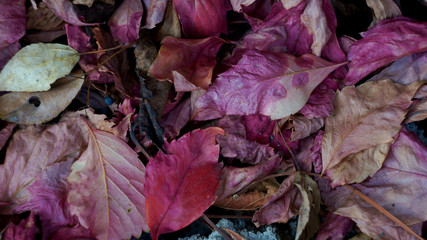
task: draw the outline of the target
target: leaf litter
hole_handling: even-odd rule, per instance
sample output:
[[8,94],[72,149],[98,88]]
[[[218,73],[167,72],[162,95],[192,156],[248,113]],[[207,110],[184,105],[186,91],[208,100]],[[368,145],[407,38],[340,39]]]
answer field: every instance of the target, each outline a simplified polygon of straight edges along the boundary
[[[239,0],[165,1],[51,1],[45,0],[40,3],[20,1],[2,4],[0,48],[0,157],[0,237],[7,239],[128,239],[134,237],[158,239],[176,239],[190,223],[203,222],[227,239],[244,239],[247,234],[227,226],[220,229],[209,218],[251,218],[254,226],[272,225],[282,234],[287,224],[296,223],[295,230],[285,239],[351,239],[423,239],[423,225],[427,220],[425,207],[427,149],[416,134],[408,131],[407,123],[421,125],[426,119],[426,84],[427,22],[413,17],[399,1],[386,0],[361,2],[353,6],[354,11],[368,9],[371,16],[359,30],[343,28],[350,13],[346,1],[308,0],[283,1]],[[41,42],[33,34],[53,36]]]

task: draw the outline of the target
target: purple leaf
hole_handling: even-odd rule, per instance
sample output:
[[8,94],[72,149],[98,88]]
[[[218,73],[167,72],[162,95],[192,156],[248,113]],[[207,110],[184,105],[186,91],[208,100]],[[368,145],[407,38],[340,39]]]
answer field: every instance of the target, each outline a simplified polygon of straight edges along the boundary
[[25,0],[16,0],[12,1],[4,0],[0,0],[0,12],[2,13],[0,17],[0,51],[4,47],[8,46],[10,44],[17,42],[20,38],[24,36],[26,28],[26,15]]
[[319,231],[317,235],[316,240],[326,240],[339,239],[343,239],[346,235],[352,228],[354,224],[354,222],[349,218],[334,214],[330,212],[329,212],[326,217],[324,221],[320,227]]
[[35,215],[32,211],[31,213],[26,219],[22,219],[19,223],[18,225],[10,224],[8,228],[6,230],[3,235],[3,239],[8,240],[29,240],[36,239],[36,233],[37,235],[40,231],[38,227],[36,221],[36,217]]
[[6,64],[6,63],[22,48],[18,40],[17,42],[10,44],[0,49],[0,72]]
[[167,5],[168,0],[143,0],[143,4],[145,9],[146,15],[145,24],[144,28],[153,29],[158,23],[162,22]]
[[142,4],[140,0],[124,0],[113,14],[108,22],[108,26],[110,27],[111,33],[115,41],[118,41],[119,43],[128,44],[133,42],[139,38],[139,30],[141,22],[143,12],[143,8]]
[[405,17],[397,17],[392,19],[388,19],[381,21],[375,26],[366,32],[361,34],[363,38],[352,45],[348,54],[349,66],[349,72],[345,79],[346,86],[356,83],[369,74],[379,68],[400,58],[414,53],[427,51],[427,23],[423,22],[419,22]]
[[173,0],[173,3],[181,23],[183,33],[186,38],[200,38],[212,36],[218,36],[222,33],[227,33],[227,19],[226,12],[231,9],[227,0]]
[[87,26],[96,25],[99,23],[85,23],[80,20],[75,11],[74,6],[69,0],[43,0],[44,3],[60,18],[69,23],[73,25],[80,26]]
[[[314,88],[324,80],[328,74],[343,64],[333,64],[315,56],[307,54],[297,58],[291,55],[264,51],[251,50],[247,50],[242,56],[238,63],[225,72],[219,75],[215,82],[201,98],[196,102],[196,106],[199,112],[210,110],[217,111],[219,115],[238,115],[261,114],[269,116],[274,120],[286,117],[299,111],[305,104]],[[202,115],[203,119],[196,115],[196,120],[209,120],[217,116]]]

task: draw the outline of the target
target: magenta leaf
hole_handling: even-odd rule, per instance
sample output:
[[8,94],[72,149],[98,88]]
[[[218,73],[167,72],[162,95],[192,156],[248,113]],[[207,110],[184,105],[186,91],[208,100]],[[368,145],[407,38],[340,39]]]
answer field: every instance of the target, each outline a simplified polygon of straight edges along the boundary
[[222,33],[227,33],[227,17],[226,15],[227,11],[231,9],[227,0],[173,0],[173,3],[176,10],[182,26],[182,30],[186,38],[199,38],[213,36],[218,36]]
[[108,22],[112,35],[114,40],[124,44],[128,44],[133,42],[139,38],[139,30],[141,22],[143,12],[143,8],[142,4],[140,0],[124,0],[113,14]]
[[80,20],[74,8],[74,5],[68,0],[43,0],[43,1],[51,10],[53,12],[60,18],[67,22],[68,23],[79,26],[84,26],[97,25],[97,23],[85,23]]
[[86,128],[89,135],[89,141],[87,149],[83,152],[79,159],[74,162],[71,168],[71,172],[68,177],[67,182],[69,191],[67,201],[70,207],[70,214],[76,216],[83,227],[91,229],[97,238],[102,239],[129,239],[133,236],[139,236],[143,230],[147,232],[148,228],[145,217],[145,200],[142,194],[145,180],[145,167],[139,159],[137,153],[130,148],[124,141],[110,133],[94,129],[86,122]]
[[145,10],[147,16],[146,16],[144,28],[152,29],[153,28],[159,23],[163,20],[164,15],[167,5],[168,0],[143,0],[143,3]]
[[[215,82],[209,89],[196,103],[196,107],[201,114],[195,117],[198,120],[205,120],[210,119],[219,115],[238,115],[261,114],[271,117],[272,120],[284,118],[299,111],[305,104],[314,88],[324,80],[328,74],[343,64],[334,64],[310,54],[304,55],[298,58],[291,55],[264,51],[248,50],[242,56],[238,63],[225,72],[219,75]],[[212,117],[202,112],[205,111],[215,111],[219,114]]]
[[362,33],[363,38],[352,45],[348,54],[349,66],[349,72],[345,79],[346,85],[355,84],[370,73],[383,66],[400,58],[414,53],[427,51],[427,23],[423,22],[419,22],[405,17],[395,17],[397,18],[383,20],[366,32]]
[[346,235],[352,228],[354,224],[354,222],[349,218],[334,214],[329,212],[326,217],[324,221],[320,227],[319,231],[316,237],[316,240],[335,239],[343,239]]
[[146,176],[146,183],[144,187],[144,195],[146,199],[146,215],[152,238],[156,240],[160,234],[176,231],[186,226],[201,216],[204,211],[213,204],[216,198],[215,192],[216,192],[219,184],[221,171],[221,164],[218,164],[219,152],[219,147],[215,142],[216,135],[224,133],[222,129],[213,127],[202,130],[196,130],[184,135],[180,139],[172,141],[169,145],[166,142],[164,147],[168,155],[160,152],[148,162]]
[[[421,223],[427,220],[427,202],[424,200],[427,193],[427,147],[422,144],[417,136],[410,132],[406,128],[402,128],[397,139],[391,147],[391,150],[382,167],[373,177],[359,184],[352,185],[388,211],[404,223],[415,228],[419,232]],[[349,189],[340,186],[333,190],[329,187],[330,181],[322,181],[319,185],[322,194],[322,198],[329,210],[334,213],[351,218],[365,234],[374,237],[384,233],[384,239],[409,239],[410,235],[405,231],[379,212],[379,211],[360,198],[354,196]]]
[[160,80],[169,80],[174,83],[176,91],[191,91],[195,90],[199,87],[207,90],[212,80],[212,73],[216,63],[216,55],[220,48],[226,41],[216,37],[211,37],[203,39],[183,39],[168,37],[162,41],[162,46],[155,60],[151,66],[149,72],[149,74]]
[[20,38],[24,36],[26,28],[26,15],[25,0],[16,0],[12,1],[4,0],[0,0],[0,12],[2,13],[0,17],[0,49],[18,41]]

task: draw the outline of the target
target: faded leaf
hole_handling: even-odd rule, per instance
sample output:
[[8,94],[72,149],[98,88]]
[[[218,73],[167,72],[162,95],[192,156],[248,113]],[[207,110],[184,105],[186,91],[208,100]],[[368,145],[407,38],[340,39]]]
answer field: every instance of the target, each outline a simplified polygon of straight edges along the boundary
[[373,26],[383,19],[391,18],[399,16],[403,15],[402,14],[399,8],[393,0],[366,0],[366,4],[373,10],[374,14],[374,19],[372,23],[371,22],[371,26]]
[[[225,115],[238,115],[261,114],[271,117],[272,120],[284,118],[299,111],[304,106],[308,99],[310,94],[317,85],[324,80],[328,74],[343,64],[333,64],[315,56],[307,54],[297,58],[291,55],[264,51],[248,50],[242,56],[238,63],[225,72],[220,74],[214,83],[202,97],[197,101],[196,106],[199,111],[213,111],[217,114],[208,114],[199,113],[196,117],[197,120],[205,120],[219,117]],[[254,61],[258,64],[253,65]]]
[[144,28],[153,29],[158,23],[162,22],[167,4],[168,0],[143,0],[144,8],[147,13],[146,15],[145,24]]
[[20,50],[21,46],[18,40],[17,42],[7,45],[7,46],[0,49],[0,72],[3,68],[12,57]]
[[0,12],[2,13],[0,17],[0,49],[8,45],[18,41],[20,38],[24,36],[25,32],[26,15],[25,0],[16,0],[12,1],[6,0],[0,0]]
[[65,160],[76,159],[87,144],[87,136],[79,130],[83,123],[79,116],[69,115],[58,123],[50,126],[41,125],[37,126],[27,126],[25,129],[17,131],[13,136],[13,138],[8,147],[4,164],[0,166],[0,202],[8,202],[13,204],[10,206],[0,207],[0,214],[14,214],[16,207],[26,203],[30,200],[30,193],[28,189],[35,181],[43,176],[43,172],[56,163]]
[[152,40],[151,36],[146,36],[141,38],[136,47],[134,51],[134,52],[136,59],[136,69],[140,71],[145,74],[148,73],[150,67],[156,58],[158,50],[157,49],[156,43]]
[[268,202],[260,209],[253,215],[252,222],[258,227],[262,225],[269,224],[277,222],[282,223],[286,223],[291,218],[298,215],[298,210],[301,204],[301,194],[298,189],[293,183],[294,175],[292,175],[284,180],[281,184],[278,190]]
[[310,0],[308,3],[304,11],[301,16],[301,21],[303,25],[307,28],[307,32],[312,35],[313,41],[311,48],[313,55],[320,56],[325,45],[330,38],[332,34],[331,30],[330,30],[328,25],[326,16],[324,11],[318,10],[322,8],[323,1]]
[[199,87],[207,90],[212,80],[213,69],[216,64],[216,55],[220,48],[226,42],[218,37],[213,37],[202,39],[179,39],[171,37],[167,37],[162,42],[162,46],[155,60],[150,68],[149,74],[160,80],[168,80],[174,83],[176,91],[191,91],[195,90]]
[[221,171],[221,164],[218,164],[219,152],[219,147],[215,142],[215,136],[224,133],[222,129],[213,127],[202,130],[195,130],[168,144],[166,142],[164,147],[169,156],[160,151],[155,157],[150,160],[147,166],[146,179],[146,183],[144,187],[144,195],[146,199],[146,215],[152,238],[156,240],[160,234],[176,231],[186,226],[201,216],[206,209],[212,205],[216,198],[215,192],[216,192],[219,184]]
[[320,227],[316,237],[316,240],[324,240],[337,238],[335,239],[344,239],[344,238],[348,232],[350,232],[354,224],[354,222],[349,218],[334,214],[330,212],[328,212],[325,219]]
[[71,168],[71,172],[67,179],[68,188],[69,192],[67,201],[70,207],[70,214],[76,216],[81,224],[86,228],[92,229],[97,239],[129,239],[133,236],[139,236],[143,230],[147,232],[148,228],[145,216],[145,200],[143,194],[145,171],[145,167],[139,159],[137,154],[124,142],[119,138],[110,133],[94,129],[86,122],[87,131],[89,135],[89,140],[87,148],[82,154],[79,159],[74,162]]
[[114,40],[124,44],[128,44],[133,42],[138,39],[139,35],[139,30],[141,22],[143,12],[143,8],[142,4],[140,0],[124,0],[116,10],[109,20],[108,25],[111,31]]
[[66,45],[58,44],[46,44],[39,43],[29,45],[21,49],[6,65],[0,73],[0,91],[13,91],[26,92],[45,91],[50,89],[50,85],[58,79],[70,73],[70,72],[80,58],[77,51]]
[[232,238],[234,240],[247,240],[239,234],[232,230],[224,227],[221,228],[221,229],[228,233]]
[[305,138],[316,132],[323,127],[324,123],[324,119],[322,118],[316,118],[308,119],[304,116],[292,115],[289,119],[289,128],[291,128],[292,132],[290,140],[292,141]]
[[13,92],[0,96],[0,118],[14,123],[30,125],[31,124],[39,124],[47,122],[58,116],[71,102],[76,96],[80,90],[84,80],[82,71],[76,71],[66,77],[59,79],[51,85],[51,89],[43,92]]
[[8,140],[12,134],[13,131],[16,126],[16,124],[12,123],[8,123],[5,127],[0,130],[0,150],[5,146]]
[[321,83],[314,89],[309,98],[307,102],[304,106],[299,112],[309,119],[316,118],[321,118],[330,116],[334,109],[333,105],[333,101],[335,96],[335,92],[336,88],[331,88],[326,85]]
[[181,27],[180,22],[172,1],[167,1],[167,5],[165,11],[164,18],[163,22],[159,25],[159,28],[156,37],[157,40],[160,41],[169,36],[177,38],[181,38]]
[[397,18],[383,20],[366,32],[361,34],[363,38],[354,43],[351,47],[347,57],[350,61],[348,74],[345,79],[346,85],[355,84],[370,73],[383,66],[400,58],[414,53],[427,51],[427,23],[423,22],[419,22],[405,17],[395,17]]
[[273,195],[278,189],[279,185],[274,179],[274,181],[270,180],[271,181],[262,181],[252,188],[243,193],[231,195],[221,200],[215,201],[214,205],[222,208],[234,210],[254,210],[258,209],[264,205]]
[[412,98],[422,83],[418,82],[405,86],[400,84],[394,83],[390,80],[382,80],[375,82],[368,82],[357,87],[349,86],[337,93],[334,103],[335,111],[334,115],[326,119],[325,126],[325,131],[322,142],[322,160],[323,170],[332,180],[333,186],[357,182],[361,182],[369,176],[373,176],[381,167],[384,160],[388,153],[390,146],[393,141],[393,136],[397,134],[401,127],[401,123],[404,119]]
[[404,122],[405,124],[417,121],[421,121],[427,118],[427,99],[423,99],[413,104],[409,109],[408,113]]
[[[358,234],[350,239],[348,240],[371,240],[372,238],[365,234],[363,233],[359,233],[361,234]],[[377,236],[380,237],[382,236]]]
[[78,4],[85,5],[89,7],[91,7],[95,0],[72,0],[73,4]]
[[318,188],[317,183],[306,174],[297,173],[294,178],[293,183],[297,186],[300,191],[301,195],[301,205],[299,211],[298,225],[297,227],[295,239],[308,239],[312,238],[319,228],[320,224],[320,220],[319,215],[321,199],[320,192]]
[[27,14],[26,29],[29,30],[53,31],[62,29],[64,24],[63,20],[56,16],[48,7],[44,2],[40,2],[37,9],[32,8],[34,7],[29,7],[27,10]]
[[68,0],[43,0],[44,3],[59,17],[68,23],[78,26],[86,26],[95,25],[98,23],[85,23],[80,20],[78,15],[77,15],[73,4]]
[[218,36],[222,33],[227,33],[227,12],[230,8],[228,0],[205,0],[201,1],[197,0],[173,0],[173,3],[181,23],[183,33],[186,38],[200,38],[214,36]]
[[240,12],[241,12],[242,8],[242,6],[246,6],[246,7],[250,5],[256,1],[257,0],[230,0],[230,3],[232,7],[233,11]]
[[[390,153],[384,163],[382,168],[371,178],[360,184],[351,185],[366,195],[371,199],[383,207],[393,215],[419,233],[421,229],[421,223],[427,220],[427,208],[425,198],[426,193],[427,159],[427,147],[422,144],[417,136],[410,132],[406,128],[402,128],[397,139],[392,145]],[[340,186],[333,190],[329,187],[329,182],[322,179],[319,185],[322,194],[322,198],[329,210],[334,213],[351,218],[363,232],[373,238],[380,235],[385,239],[415,239],[408,233],[386,217],[373,207],[360,198],[354,195],[349,189]]]

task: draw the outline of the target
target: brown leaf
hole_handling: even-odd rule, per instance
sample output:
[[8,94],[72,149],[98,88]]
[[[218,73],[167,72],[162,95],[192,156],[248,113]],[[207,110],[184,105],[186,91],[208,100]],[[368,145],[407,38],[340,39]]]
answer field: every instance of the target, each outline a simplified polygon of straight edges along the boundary
[[427,118],[427,99],[421,99],[419,102],[415,103],[410,107],[407,115],[405,116],[407,117],[404,122],[405,124],[417,121],[421,121]]
[[83,76],[83,71],[77,71],[64,78],[59,79],[53,83],[49,91],[41,92],[13,92],[0,96],[0,117],[6,121],[22,124],[40,124],[49,121],[59,115],[72,101],[79,91],[84,81],[81,77]]
[[309,119],[303,116],[293,115],[289,117],[289,124],[287,128],[291,128],[292,129],[292,133],[290,138],[290,142],[291,141],[302,139],[307,137],[313,133],[318,131],[318,130],[324,126],[324,119],[322,118],[315,118]]
[[263,206],[274,194],[279,188],[279,184],[274,180],[269,180],[271,181],[266,180],[259,183],[255,186],[244,193],[231,195],[225,198],[215,202],[214,205],[222,208],[234,210],[255,210]]
[[297,173],[294,179],[294,184],[297,186],[301,193],[302,199],[300,208],[299,212],[299,216],[297,230],[295,239],[311,239],[318,230],[320,225],[320,220],[319,215],[321,199],[320,192],[318,188],[317,183],[307,175],[299,173]]
[[334,103],[335,112],[333,116],[327,118],[325,125],[325,132],[322,142],[322,160],[323,170],[332,180],[332,186],[363,181],[367,176],[372,176],[380,169],[395,135],[397,134],[401,127],[401,123],[405,117],[412,98],[423,82],[416,82],[407,86],[395,83],[388,79],[384,80],[368,82],[357,87],[349,86],[338,92],[335,98]]
[[64,25],[64,21],[55,15],[47,6],[44,2],[40,2],[37,9],[34,9],[32,6],[27,8],[27,14],[26,29],[28,30],[32,30],[53,31],[63,29]]
[[399,16],[403,15],[402,14],[399,8],[393,0],[366,0],[366,4],[372,9],[374,14],[374,18],[370,26],[371,27],[375,25],[380,21],[384,19],[391,18]]
[[233,240],[247,240],[239,234],[232,230],[224,227],[221,227],[221,229],[225,231],[231,236]]
[[164,20],[163,21],[159,26],[158,31],[156,35],[156,39],[159,43],[160,42],[165,38],[168,36],[179,38],[181,37],[181,25],[179,21],[178,16],[174,7],[172,1],[168,1],[164,16]]

